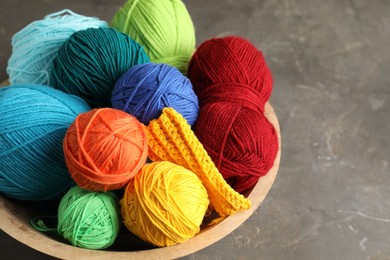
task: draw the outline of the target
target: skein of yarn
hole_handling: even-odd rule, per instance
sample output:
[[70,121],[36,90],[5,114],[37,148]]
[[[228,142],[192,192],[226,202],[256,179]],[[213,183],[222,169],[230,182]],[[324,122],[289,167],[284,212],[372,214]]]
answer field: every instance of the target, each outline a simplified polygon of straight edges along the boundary
[[120,229],[121,220],[119,206],[116,196],[110,192],[95,192],[84,190],[77,186],[75,186],[63,197],[60,203],[58,211],[58,219],[57,232],[74,245],[80,247],[90,249],[103,249],[112,245],[117,237]]
[[134,117],[122,111],[110,108],[99,108],[79,115],[74,122],[69,128],[64,139],[64,152],[67,165],[70,173],[75,182],[81,187],[93,191],[103,191],[120,189],[128,183],[145,163],[147,156],[147,138],[143,125]]
[[181,166],[166,161],[162,161],[145,165],[137,175],[129,183],[125,191],[124,196],[120,202],[121,206],[121,211],[124,223],[129,230],[142,239],[157,246],[168,246],[184,242],[194,236],[200,231],[200,227],[209,204],[206,190],[197,176],[192,172]]
[[149,58],[144,51],[143,47],[128,36],[113,29],[109,28],[92,28],[76,32],[66,41],[58,51],[58,55],[53,62],[53,69],[54,87],[64,91],[81,97],[87,101],[92,107],[105,107],[110,106],[110,101],[111,93],[116,81],[128,70],[134,65],[149,62]]
[[186,73],[189,60],[195,49],[195,30],[190,16],[184,4],[181,0],[128,0],[116,13],[111,23],[112,27],[127,34],[138,42],[143,45],[152,62],[168,64],[178,68],[181,72]]
[[146,125],[152,120],[159,117],[164,107],[172,107],[182,115],[190,125],[194,124],[197,118],[199,108],[197,97],[194,92],[190,80],[181,73],[174,67],[164,64],[144,63],[146,64],[135,65],[116,82],[112,95],[111,101],[114,108],[122,110],[134,116],[139,120]]
[[33,22],[15,34],[12,38],[12,54],[8,62],[7,72],[9,76],[10,84],[33,83],[47,85],[52,85],[51,74],[52,74],[53,60],[56,56],[58,51],[64,42],[76,31],[92,28],[108,27],[106,22],[93,17],[89,17],[77,14],[67,9],[45,16],[44,19]]
[[273,126],[264,115],[264,107],[272,91],[272,77],[261,52],[248,41],[239,37],[214,38],[201,44],[190,61],[188,75],[198,96],[200,109],[197,122],[194,127],[195,133],[205,148],[219,170],[231,186],[238,192],[242,192],[254,186],[261,176],[265,175],[273,165],[278,149],[277,135]]
[[0,129],[0,192],[9,197],[22,200],[42,200],[59,199],[74,183],[70,177],[66,166],[62,149],[63,145],[63,140],[67,130],[78,114],[88,111],[89,107],[83,100],[46,86],[30,84],[25,84],[0,88],[0,116],[1,120]]

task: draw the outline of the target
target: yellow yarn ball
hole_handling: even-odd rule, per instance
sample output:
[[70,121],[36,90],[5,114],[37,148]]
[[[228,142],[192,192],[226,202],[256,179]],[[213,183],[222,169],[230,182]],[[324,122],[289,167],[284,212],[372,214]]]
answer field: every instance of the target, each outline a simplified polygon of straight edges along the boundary
[[168,246],[184,242],[196,235],[200,231],[200,227],[209,204],[207,192],[199,178],[192,172],[183,167],[167,161],[161,161],[148,164],[146,164],[134,178],[128,183],[124,196],[120,202],[122,215],[125,226],[133,233],[145,241],[160,247],[164,246]]

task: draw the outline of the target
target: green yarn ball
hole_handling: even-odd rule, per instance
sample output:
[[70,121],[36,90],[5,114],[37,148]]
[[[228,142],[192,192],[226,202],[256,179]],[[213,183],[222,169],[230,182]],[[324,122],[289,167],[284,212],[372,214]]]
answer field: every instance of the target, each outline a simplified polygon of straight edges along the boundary
[[179,69],[182,73],[186,74],[189,61],[195,49],[195,30],[190,16],[184,4],[181,0],[128,0],[116,13],[111,22],[112,27],[128,35],[145,47],[145,49],[152,62],[159,63],[166,63]]
[[113,244],[119,232],[121,220],[119,206],[116,196],[110,192],[94,192],[85,190],[75,185],[62,199],[59,206],[58,215],[58,221],[57,232],[61,235],[75,246],[90,249],[103,249],[108,247]]
[[139,64],[146,63],[150,61],[142,46],[130,37],[111,28],[88,28],[74,33],[62,46],[53,62],[53,82],[54,87],[71,94],[79,96],[89,103],[93,107],[110,107],[110,101],[111,93],[116,82],[123,74],[133,66]]

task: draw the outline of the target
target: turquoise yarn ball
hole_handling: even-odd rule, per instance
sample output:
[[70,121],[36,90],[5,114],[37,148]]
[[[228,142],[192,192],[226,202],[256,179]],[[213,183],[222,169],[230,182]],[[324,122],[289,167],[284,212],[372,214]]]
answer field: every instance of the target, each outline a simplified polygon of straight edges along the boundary
[[64,44],[60,49],[53,63],[54,86],[62,91],[82,97],[93,107],[109,107],[111,94],[113,88],[118,78],[134,65],[149,62],[149,58],[145,52],[143,47],[128,36],[113,29],[109,28],[92,28],[74,33]]
[[23,84],[0,88],[0,193],[11,198],[36,201],[58,199],[74,184],[67,169],[63,153],[63,140],[67,130],[78,114],[88,111],[89,107],[82,99],[43,85],[27,84]]
[[35,84],[52,85],[51,78],[53,64],[53,60],[56,56],[58,51],[64,42],[76,31],[92,28],[108,27],[106,22],[93,17],[89,17],[77,14],[67,9],[46,16],[41,20],[34,21],[18,32],[12,38],[12,54],[8,62],[7,72],[9,76],[9,80],[11,84],[35,83]]
[[197,96],[194,92],[192,85],[189,79],[185,76],[175,67],[165,64],[146,63],[144,64],[136,65],[124,74],[116,83],[111,98],[112,106],[117,109],[122,110],[134,116],[144,124],[147,125],[153,119],[157,119],[161,114],[164,107],[172,107],[184,117],[191,126],[195,124],[198,114],[199,109]]

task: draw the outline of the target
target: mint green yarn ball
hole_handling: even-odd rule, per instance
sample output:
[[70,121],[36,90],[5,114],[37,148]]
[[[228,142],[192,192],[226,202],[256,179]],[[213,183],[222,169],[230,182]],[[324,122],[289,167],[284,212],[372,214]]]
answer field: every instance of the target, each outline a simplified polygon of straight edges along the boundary
[[115,195],[110,192],[94,192],[85,190],[75,185],[62,199],[59,206],[58,215],[58,221],[57,232],[61,235],[75,246],[90,249],[103,249],[112,245],[117,237],[120,229],[121,220],[118,201]]
[[195,49],[195,29],[191,18],[184,4],[181,0],[128,0],[116,13],[111,22],[111,26],[117,30],[126,34],[144,46],[146,52],[153,63],[165,63],[179,69],[182,73],[186,74],[189,61]]

